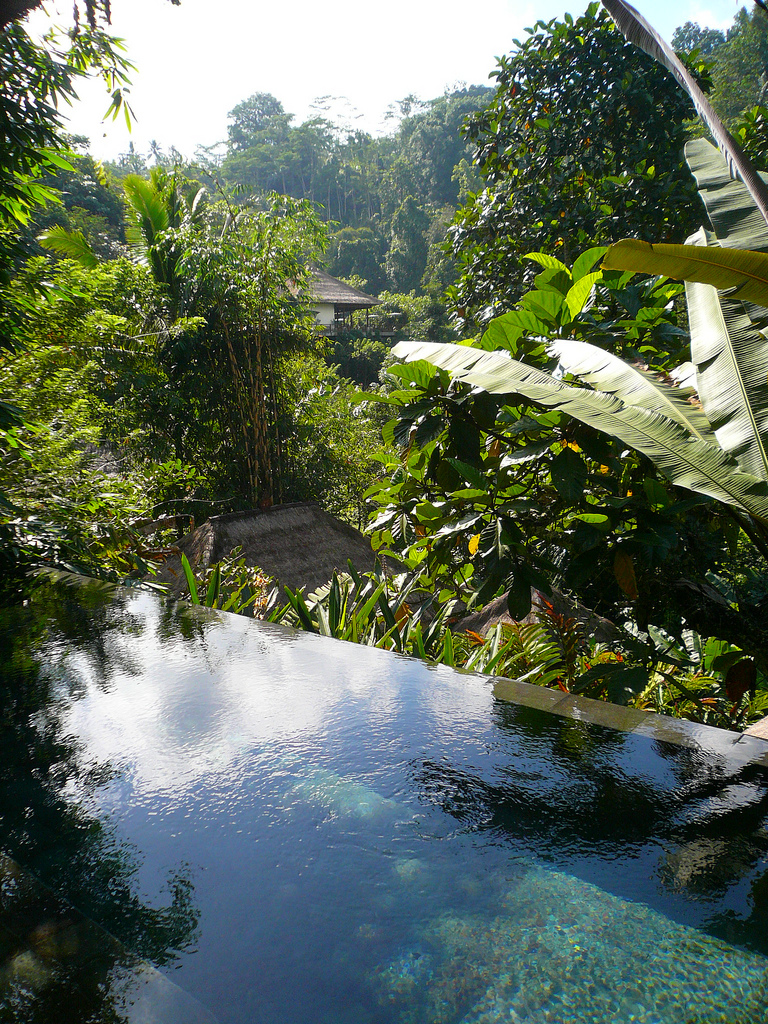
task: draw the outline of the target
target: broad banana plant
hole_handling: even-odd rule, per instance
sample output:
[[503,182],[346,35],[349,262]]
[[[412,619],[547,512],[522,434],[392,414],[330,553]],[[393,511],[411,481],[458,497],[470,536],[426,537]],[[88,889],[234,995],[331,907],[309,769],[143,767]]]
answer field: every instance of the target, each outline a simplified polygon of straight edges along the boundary
[[720,150],[700,138],[686,146],[686,159],[697,182],[713,231],[702,229],[684,245],[654,245],[629,238],[608,248],[603,267],[672,277],[685,281],[691,339],[691,361],[674,374],[677,384],[663,381],[592,344],[569,339],[552,342],[549,349],[574,384],[515,360],[505,351],[485,351],[464,346],[409,342],[396,345],[394,354],[407,360],[425,359],[472,386],[493,393],[515,393],[541,405],[562,410],[582,422],[610,434],[648,457],[671,482],[727,504],[762,553],[768,558],[768,186],[727,131],[685,67],[636,10],[622,0],[602,0],[621,32],[668,68],[692,97]]

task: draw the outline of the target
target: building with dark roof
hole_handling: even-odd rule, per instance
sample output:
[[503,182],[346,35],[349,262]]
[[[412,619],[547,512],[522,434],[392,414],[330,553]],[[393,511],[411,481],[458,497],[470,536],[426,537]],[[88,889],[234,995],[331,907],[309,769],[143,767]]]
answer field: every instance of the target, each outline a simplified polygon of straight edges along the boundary
[[335,334],[349,326],[351,313],[360,310],[368,310],[380,304],[379,300],[357,289],[352,287],[322,271],[315,270],[312,275],[310,307],[315,311],[318,323],[327,334]]

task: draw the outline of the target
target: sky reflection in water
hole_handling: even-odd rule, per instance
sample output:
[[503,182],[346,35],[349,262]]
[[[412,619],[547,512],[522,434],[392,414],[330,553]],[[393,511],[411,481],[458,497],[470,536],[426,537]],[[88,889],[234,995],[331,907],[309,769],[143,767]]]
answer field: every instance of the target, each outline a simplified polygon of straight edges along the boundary
[[720,755],[564,719],[494,699],[488,680],[236,617],[177,607],[151,595],[58,587],[2,633],[39,704],[18,717],[17,743],[47,736],[48,766],[33,785],[24,782],[30,764],[5,764],[2,782],[8,810],[0,825],[1,846],[137,952],[149,958],[225,1022],[420,1024],[560,1021],[715,1022],[729,1000],[744,1023],[766,1019],[766,778],[762,769]]

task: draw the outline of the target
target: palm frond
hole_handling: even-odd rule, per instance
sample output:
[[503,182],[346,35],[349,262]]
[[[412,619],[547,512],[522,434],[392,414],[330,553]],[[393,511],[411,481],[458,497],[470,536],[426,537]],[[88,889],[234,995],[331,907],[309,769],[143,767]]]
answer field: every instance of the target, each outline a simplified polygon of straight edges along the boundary
[[90,244],[80,230],[70,231],[58,224],[38,236],[38,241],[46,248],[60,255],[79,262],[85,269],[93,269],[97,266],[99,261]]
[[151,182],[136,175],[128,175],[124,180],[123,185],[128,203],[132,221],[125,231],[130,244],[148,249],[152,246],[161,232],[167,229],[169,225],[168,210],[163,199]]
[[602,0],[603,5],[627,40],[638,46],[669,70],[691,98],[697,111],[708,127],[727,164],[731,176],[740,178],[744,183],[766,223],[768,223],[768,187],[759,176],[739,145],[725,127],[696,81],[671,48],[633,6],[622,0]]
[[207,189],[202,185],[194,194],[189,201],[188,206],[188,214],[190,221],[193,225],[201,223],[206,213],[207,195]]

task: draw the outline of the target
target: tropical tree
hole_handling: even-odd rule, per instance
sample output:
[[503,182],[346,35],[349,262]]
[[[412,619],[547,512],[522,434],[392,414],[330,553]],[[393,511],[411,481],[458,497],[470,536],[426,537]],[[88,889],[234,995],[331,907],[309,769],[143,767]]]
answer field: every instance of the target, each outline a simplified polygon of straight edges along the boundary
[[74,170],[66,157],[69,148],[63,132],[64,120],[57,104],[75,99],[77,83],[91,74],[100,74],[113,96],[108,113],[114,116],[122,109],[130,117],[124,94],[131,68],[119,43],[97,26],[82,28],[71,36],[51,30],[42,44],[35,42],[20,24],[10,23],[0,32],[0,111],[4,127],[5,143],[0,154],[0,226],[5,230],[19,223],[25,224],[36,206],[59,201],[54,191],[40,183],[41,173],[62,168]]
[[[159,357],[184,399],[187,415],[176,420],[177,455],[185,462],[195,459],[194,453],[209,452],[221,475],[247,503],[270,503],[279,490],[275,478],[280,460],[279,424],[282,415],[277,367],[281,353],[309,342],[311,319],[299,298],[305,288],[310,262],[324,242],[321,227],[306,203],[273,194],[260,209],[236,210],[226,204],[211,210],[204,187],[156,168],[148,181],[131,175],[124,181],[131,217],[127,236],[141,260],[146,261],[166,297],[160,334]],[[228,444],[231,452],[225,464],[224,452]]]
[[768,60],[768,14],[757,6],[750,13],[743,7],[737,12],[733,23],[727,31],[700,28],[697,24],[689,22],[674,32],[672,43],[674,50],[689,52],[695,50],[712,63],[711,68],[713,87],[711,100],[720,117],[729,125],[745,110],[765,103],[768,78],[766,67]]
[[[44,274],[26,276],[23,287],[14,287],[14,273],[28,255],[23,230],[40,207],[61,201],[44,177],[60,170],[72,171],[60,105],[74,99],[78,82],[92,74],[101,76],[113,97],[108,112],[115,115],[122,109],[129,113],[123,99],[130,66],[117,42],[102,29],[98,15],[109,6],[90,1],[86,4],[87,24],[80,24],[77,3],[75,28],[68,36],[51,30],[42,42],[36,42],[18,21],[36,4],[22,0],[4,5],[0,19],[0,117],[4,139],[0,154],[0,372],[8,359],[25,343],[25,326],[40,300],[48,293]],[[10,581],[36,558],[26,543],[26,514],[0,491],[0,560],[5,581]],[[0,404],[0,459],[14,458],[19,454],[18,429],[24,426],[24,415],[8,395]],[[43,551],[45,543],[35,546]]]
[[703,28],[697,23],[689,21],[676,29],[672,38],[672,45],[675,51],[689,53],[696,50],[706,58],[715,58],[726,41],[726,33],[719,29]]
[[468,196],[449,232],[459,279],[449,301],[461,323],[484,327],[492,317],[512,308],[531,283],[522,257],[530,251],[545,251],[570,266],[585,246],[618,240],[629,231],[649,240],[682,241],[701,220],[701,210],[692,183],[679,162],[692,105],[653,61],[627,44],[595,2],[579,18],[538,22],[513,53],[502,58],[495,73],[497,91],[487,108],[468,120],[464,132],[482,177],[482,187]]
[[51,287],[48,299],[27,312],[25,345],[0,370],[0,396],[11,395],[27,420],[14,432],[17,446],[8,448],[0,465],[0,486],[9,498],[8,519],[16,534],[12,545],[21,561],[67,566],[90,575],[106,572],[123,577],[137,567],[127,549],[138,539],[130,524],[154,516],[154,511],[177,511],[204,483],[175,457],[172,432],[177,413],[168,376],[158,361],[149,312],[163,302],[147,269],[123,257],[85,268],[66,259],[51,267],[50,259],[32,259],[19,274],[13,290],[24,290],[24,278],[44,275]]
[[[461,128],[466,118],[482,109],[492,99],[493,91],[489,86],[469,86],[455,89],[414,109],[404,101],[404,109],[409,111],[398,126],[397,137],[399,168],[394,176],[395,201],[399,205],[409,192],[420,197],[425,205],[433,207],[449,204],[454,208],[458,199],[458,184],[453,175],[456,165],[468,156],[468,144],[462,135]],[[395,185],[399,176],[403,192]]]
[[[183,237],[206,230],[207,224],[207,190],[198,183],[184,179],[178,171],[168,172],[158,166],[150,172],[149,179],[136,175],[128,175],[122,182],[127,204],[126,240],[133,250],[138,262],[149,265],[156,283],[162,288],[167,299],[168,317],[174,321],[194,310],[195,300],[189,289],[189,284],[180,271],[181,247],[173,241],[174,233]],[[45,238],[49,247],[54,247],[49,233]]]
[[[83,14],[90,29],[95,29],[101,20],[109,24],[111,17],[111,7],[110,0],[75,0],[73,6],[74,32],[79,31],[82,26]],[[0,30],[5,31],[9,25],[24,19],[33,11],[42,6],[43,0],[4,0],[0,12]],[[170,0],[171,4],[178,5],[181,0]]]
[[428,247],[425,235],[431,219],[419,206],[414,197],[409,195],[394,213],[391,224],[392,237],[386,259],[387,276],[397,292],[410,292],[418,287],[426,266]]
[[[326,222],[339,222],[328,256],[330,269],[336,276],[362,275],[374,290],[389,285],[398,289],[418,288],[427,263],[429,243],[442,243],[459,194],[467,181],[466,173],[456,175],[456,165],[469,158],[469,147],[457,129],[468,112],[476,111],[489,98],[490,88],[473,86],[456,89],[426,103],[416,103],[411,96],[400,105],[402,118],[392,135],[376,138],[355,128],[348,119],[332,121],[327,96],[313,104],[320,114],[298,125],[275,97],[258,92],[231,110],[226,154],[221,166],[222,177],[242,193],[256,194],[272,190],[311,201]],[[450,279],[451,264],[445,261],[441,271]],[[392,251],[385,274],[384,267],[387,248]]]
[[230,221],[221,234],[168,232],[164,244],[182,249],[179,271],[195,292],[194,314],[205,322],[191,340],[201,355],[188,384],[197,391],[196,402],[220,428],[215,439],[223,457],[229,444],[229,473],[239,495],[249,503],[267,505],[282,497],[279,475],[282,458],[281,422],[284,414],[281,381],[281,360],[284,355],[310,345],[314,336],[314,317],[306,308],[311,261],[322,249],[325,232],[307,202],[273,194],[265,207],[236,215],[229,210]]
[[[175,399],[167,408],[167,429],[173,437],[176,457],[185,465],[193,466],[225,494],[247,504],[269,503],[280,493],[281,423],[285,419],[279,368],[281,356],[312,341],[314,318],[307,312],[306,295],[310,263],[323,247],[324,234],[308,203],[273,194],[256,207],[234,209],[224,197],[217,205],[210,202],[206,188],[178,173],[155,167],[148,180],[132,174],[123,179],[129,217],[125,235],[137,261],[148,268],[158,288],[161,301],[145,311],[145,332],[154,336],[157,361],[167,376]],[[54,228],[44,235],[46,246],[87,266],[98,263],[81,235]]]
[[386,248],[386,240],[371,227],[356,227],[347,226],[339,229],[330,235],[327,256],[329,270],[334,276],[344,278],[359,277],[362,282],[359,287],[374,294],[378,294],[388,284],[383,266]]
[[[399,551],[438,593],[484,603],[506,588],[514,615],[523,617],[530,607],[532,585],[545,592],[551,582],[576,591],[588,605],[619,621],[629,610],[639,623],[677,621],[684,605],[692,622],[693,590],[701,607],[694,618],[703,633],[712,627],[711,591],[703,569],[727,574],[736,524],[702,497],[676,495],[646,458],[555,407],[543,409],[520,394],[492,394],[459,382],[421,360],[388,369],[394,390],[376,396],[394,416],[385,433],[402,447],[400,456],[389,461],[388,479],[370,489],[369,498],[382,508],[374,521],[375,540]],[[630,283],[630,275],[590,269],[605,249],[589,251],[570,271],[542,253],[535,288],[523,297],[519,309],[493,322],[481,343],[487,351],[455,347],[464,356],[501,349],[524,360],[528,371],[546,373],[556,363],[542,339],[568,339],[578,348],[587,339],[622,351],[626,357],[664,376],[680,361],[684,338],[673,306],[683,287],[669,282]]]
[[[647,458],[671,483],[716,501],[738,525],[763,558],[768,560],[768,462],[766,455],[768,396],[768,346],[762,331],[768,315],[768,256],[758,250],[768,250],[768,189],[723,126],[689,72],[632,7],[619,0],[603,0],[621,29],[670,69],[689,92],[720,146],[721,154],[702,139],[689,143],[686,153],[715,232],[702,231],[685,246],[651,244],[631,239],[608,249],[603,267],[686,278],[691,340],[690,360],[663,378],[579,338],[578,323],[588,321],[590,296],[604,272],[587,273],[591,257],[570,271],[563,263],[540,253],[536,258],[545,268],[538,293],[516,311],[494,321],[482,342],[483,351],[462,346],[402,343],[394,353],[410,360],[426,359],[483,394],[519,396],[611,436]],[[545,343],[554,373],[531,364],[530,354]],[[586,471],[563,449],[563,459],[573,465],[566,476],[587,479]],[[509,349],[525,359],[510,359]]]

